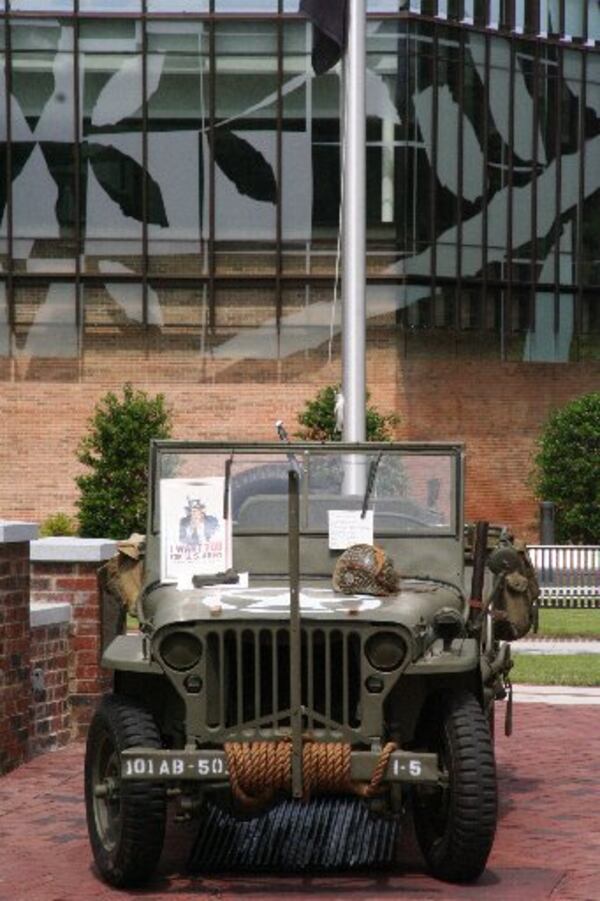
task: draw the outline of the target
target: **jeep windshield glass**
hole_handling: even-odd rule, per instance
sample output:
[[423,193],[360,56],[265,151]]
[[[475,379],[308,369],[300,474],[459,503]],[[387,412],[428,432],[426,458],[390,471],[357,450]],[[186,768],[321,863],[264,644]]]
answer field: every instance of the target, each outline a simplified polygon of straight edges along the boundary
[[321,449],[293,448],[294,454],[279,447],[276,452],[226,451],[220,453],[189,450],[172,454],[161,449],[156,473],[154,521],[156,531],[163,531],[168,525],[171,541],[179,534],[182,543],[215,534],[224,519],[236,533],[280,533],[288,529],[288,472],[292,466],[300,473],[301,532],[328,534],[331,528],[331,513],[337,513],[341,522],[344,510],[372,523],[374,535],[431,534],[454,534],[458,521],[457,498],[457,453],[389,451],[366,453],[342,453]]

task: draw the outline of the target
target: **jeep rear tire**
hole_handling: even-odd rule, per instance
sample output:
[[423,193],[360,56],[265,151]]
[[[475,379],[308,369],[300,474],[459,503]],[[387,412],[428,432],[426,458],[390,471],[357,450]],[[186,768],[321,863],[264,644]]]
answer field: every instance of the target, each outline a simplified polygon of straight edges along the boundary
[[164,784],[152,782],[121,782],[121,752],[127,748],[140,747],[160,749],[161,745],[160,736],[153,718],[149,711],[124,696],[114,695],[105,698],[92,721],[88,735],[85,764],[85,793],[88,830],[95,861],[102,878],[116,887],[131,887],[140,885],[148,880],[156,868],[163,846],[166,817],[166,793]]
[[497,818],[497,788],[493,748],[486,717],[475,697],[468,691],[457,693],[444,695],[433,711],[430,707],[423,718],[420,745],[438,753],[441,767],[447,778],[447,784],[441,787],[415,787],[413,806],[415,829],[420,847],[432,875],[450,882],[472,882],[484,871],[494,838]]

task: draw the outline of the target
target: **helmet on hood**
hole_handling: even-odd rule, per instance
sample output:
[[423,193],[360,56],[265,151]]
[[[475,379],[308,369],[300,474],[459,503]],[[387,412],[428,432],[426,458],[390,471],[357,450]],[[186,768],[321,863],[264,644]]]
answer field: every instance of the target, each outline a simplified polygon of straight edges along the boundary
[[392,561],[383,549],[373,545],[365,544],[358,544],[352,546],[342,553],[338,559],[333,574],[333,584],[334,590],[346,594],[369,594],[377,596],[382,596],[395,593],[398,589],[400,577],[394,568]]

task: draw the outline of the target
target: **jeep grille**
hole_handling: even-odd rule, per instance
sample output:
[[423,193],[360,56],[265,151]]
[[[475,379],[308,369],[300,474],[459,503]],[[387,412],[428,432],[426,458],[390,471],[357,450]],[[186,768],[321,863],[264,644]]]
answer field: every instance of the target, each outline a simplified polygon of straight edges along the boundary
[[[205,678],[207,727],[218,732],[234,731],[242,727],[263,730],[282,729],[290,725],[290,659],[288,630],[280,627],[260,627],[228,626],[221,629],[213,629],[205,635]],[[360,706],[362,645],[360,636],[355,630],[337,626],[333,628],[320,626],[302,627],[302,655],[301,678],[305,729],[344,732],[358,730],[361,724]]]

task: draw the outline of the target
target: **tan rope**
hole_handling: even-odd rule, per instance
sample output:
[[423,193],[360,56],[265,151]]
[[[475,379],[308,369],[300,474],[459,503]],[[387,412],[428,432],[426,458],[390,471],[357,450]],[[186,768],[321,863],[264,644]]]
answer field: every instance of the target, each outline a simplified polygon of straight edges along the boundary
[[321,743],[312,741],[304,743],[303,750],[303,777],[304,797],[307,801],[312,794],[317,792],[333,794],[343,794],[353,791],[351,776],[351,745],[339,743]]
[[289,790],[291,783],[291,768],[292,746],[290,741],[272,742],[263,741],[242,743],[232,742],[225,743],[224,748],[226,754],[233,796],[248,810],[256,809],[269,805],[278,792]]
[[[247,810],[255,810],[270,804],[279,792],[289,792],[291,786],[292,746],[290,741],[275,742],[229,742],[224,745],[230,777],[232,792],[237,801]],[[349,744],[305,741],[302,756],[304,797],[305,802],[315,793],[340,794],[354,793],[364,798],[372,797],[381,791],[381,783],[385,775],[391,755],[398,748],[395,743],[389,741],[384,747],[369,783],[353,783],[351,776],[351,748]]]
[[391,755],[397,748],[396,742],[388,742],[382,750],[381,754],[370,781],[368,784],[355,784],[354,789],[357,794],[364,798],[370,798],[377,794],[381,791],[381,783],[386,772]]

